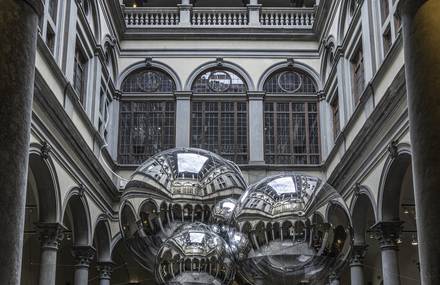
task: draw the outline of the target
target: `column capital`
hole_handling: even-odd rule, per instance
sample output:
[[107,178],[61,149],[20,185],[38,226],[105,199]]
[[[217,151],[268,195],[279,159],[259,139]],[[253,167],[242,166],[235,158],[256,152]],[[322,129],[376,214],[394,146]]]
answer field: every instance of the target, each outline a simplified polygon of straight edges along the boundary
[[250,101],[251,100],[263,100],[266,94],[264,91],[247,91],[247,95]]
[[33,9],[38,16],[39,16],[43,15],[44,11],[44,5],[42,0],[17,0],[20,1],[24,2],[27,4]]
[[111,279],[112,270],[114,265],[114,263],[110,261],[106,261],[108,262],[99,262],[97,265],[97,269],[99,273],[99,279],[102,280],[104,279],[109,280]]
[[398,241],[400,234],[402,230],[402,226],[403,222],[401,221],[383,221],[377,223],[370,228],[374,233],[376,238],[379,242],[382,250],[391,249],[398,250]]
[[362,266],[363,264],[363,259],[366,253],[368,246],[369,245],[364,244],[360,244],[358,245],[354,245],[352,249],[352,253],[350,262],[350,266]]
[[76,267],[84,267],[88,268],[90,265],[94,257],[96,251],[94,247],[87,245],[83,246],[74,246],[72,250],[72,253],[76,261]]
[[64,239],[65,231],[66,233],[67,229],[65,226],[60,223],[37,223],[36,226],[39,233],[39,238],[41,243],[41,247],[47,249],[59,250],[58,249],[60,242]]
[[175,90],[174,95],[177,101],[178,100],[190,100],[193,93],[191,92],[193,91],[176,91]]

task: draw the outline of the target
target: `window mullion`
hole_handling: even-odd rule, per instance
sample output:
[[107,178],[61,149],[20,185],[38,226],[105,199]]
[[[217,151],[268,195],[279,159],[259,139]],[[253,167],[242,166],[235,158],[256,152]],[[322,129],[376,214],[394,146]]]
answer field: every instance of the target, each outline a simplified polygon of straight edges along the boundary
[[295,153],[294,152],[294,140],[293,121],[293,115],[292,102],[289,102],[289,129],[288,127],[289,134],[289,138],[290,144],[289,148],[290,152],[290,156],[294,164],[295,159],[294,158]]
[[310,138],[309,117],[308,118],[309,107],[307,102],[305,102],[304,110],[305,112],[304,116],[305,120],[305,127],[306,145],[306,152],[307,164],[310,164]]

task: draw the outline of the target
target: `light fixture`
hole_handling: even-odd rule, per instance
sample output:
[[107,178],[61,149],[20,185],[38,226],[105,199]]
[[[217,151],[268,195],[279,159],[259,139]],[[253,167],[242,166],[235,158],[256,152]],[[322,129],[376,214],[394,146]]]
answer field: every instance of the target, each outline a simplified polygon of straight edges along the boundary
[[401,244],[402,243],[402,239],[400,238],[401,237],[397,238],[396,242],[398,243],[396,244]]
[[409,211],[407,207],[405,207],[403,213],[405,214],[409,214]]
[[419,245],[418,244],[417,236],[414,234],[413,233],[412,238],[411,245],[415,246]]

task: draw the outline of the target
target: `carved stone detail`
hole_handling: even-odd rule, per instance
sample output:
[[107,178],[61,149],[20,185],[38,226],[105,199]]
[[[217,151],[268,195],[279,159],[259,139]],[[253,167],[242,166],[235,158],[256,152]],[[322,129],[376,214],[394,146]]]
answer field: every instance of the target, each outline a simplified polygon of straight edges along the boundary
[[400,234],[402,230],[402,226],[403,222],[401,221],[386,221],[377,223],[370,228],[374,233],[376,238],[379,242],[381,249],[384,250],[389,249],[398,250],[398,241]]
[[72,251],[72,255],[73,255],[76,261],[76,266],[79,267],[89,267],[91,263],[93,260],[96,250],[91,246],[74,246]]
[[113,264],[112,262],[101,262],[97,264],[97,269],[99,273],[99,279],[101,280],[105,279],[110,280],[112,272]]
[[394,140],[389,144],[389,145],[387,149],[391,158],[393,158],[393,159],[397,157],[398,153],[398,146],[397,148],[398,141]]
[[41,149],[40,147],[41,153],[42,158],[46,160],[47,159],[48,159],[50,154],[52,150],[52,146],[46,141],[45,140],[42,144]]
[[59,223],[37,223],[36,226],[38,230],[39,234],[39,238],[41,243],[42,248],[47,248],[57,250],[61,241],[64,239],[65,233],[67,229],[61,224]]

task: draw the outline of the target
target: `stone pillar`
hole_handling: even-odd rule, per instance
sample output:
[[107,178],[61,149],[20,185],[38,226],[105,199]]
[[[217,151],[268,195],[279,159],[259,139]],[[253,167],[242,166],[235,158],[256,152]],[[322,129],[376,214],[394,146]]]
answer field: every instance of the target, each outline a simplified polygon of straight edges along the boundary
[[110,285],[111,283],[111,278],[113,263],[111,262],[99,262],[97,268],[99,275],[99,285]]
[[95,253],[95,249],[91,246],[74,246],[73,251],[73,255],[76,261],[74,276],[74,285],[88,285],[88,273],[90,265],[94,257]]
[[0,122],[1,129],[0,134],[0,183],[1,187],[0,204],[0,228],[3,232],[0,236],[0,284],[19,284],[21,272],[25,209],[30,133],[30,127],[32,107],[32,100],[34,85],[35,60],[38,22],[38,15],[42,13],[43,7],[41,0],[2,0],[0,4]]
[[350,262],[351,284],[352,285],[364,285],[363,261],[365,254],[367,246],[365,245],[354,245],[352,255]]
[[258,4],[258,0],[250,0],[250,2],[251,3],[247,4],[249,19],[249,25],[252,26],[259,26],[260,24],[260,16],[261,4]]
[[191,24],[191,13],[192,5],[189,0],[182,0],[182,3],[178,5],[180,16],[180,23],[178,23],[182,26],[190,26]]
[[440,120],[440,114],[439,110],[440,102],[439,92],[440,86],[440,35],[438,31],[440,26],[440,1],[436,0],[424,1],[420,0],[401,1],[401,8],[400,12],[402,17],[406,80],[409,115],[409,121],[412,149],[412,165],[414,180],[415,203],[416,205],[419,255],[421,271],[421,283],[425,285],[440,284],[440,228],[437,223],[440,218],[440,193],[437,188],[440,183],[440,154],[439,150],[440,134],[437,127]]
[[176,147],[190,147],[190,135],[191,113],[191,96],[192,92],[175,92],[176,104],[176,120],[177,124],[176,133]]
[[264,164],[264,112],[264,92],[248,92],[249,104],[249,144],[249,164]]
[[398,260],[398,247],[397,240],[400,234],[402,226],[402,222],[398,221],[388,221],[386,222],[380,222],[374,225],[372,229],[375,233],[376,237],[379,241],[381,251],[382,261],[382,272],[384,284],[389,285],[400,285],[399,267]]
[[64,237],[64,232],[66,229],[62,224],[56,223],[41,223],[36,225],[40,234],[41,248],[40,268],[39,283],[41,285],[55,285],[56,279],[56,275],[57,253],[60,243]]

